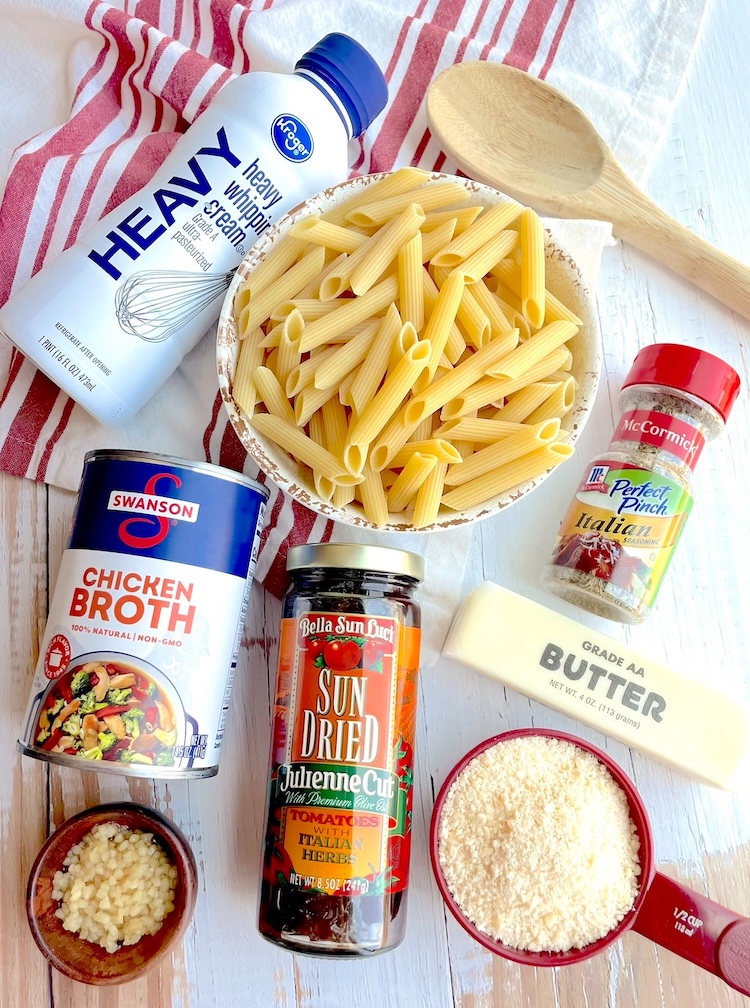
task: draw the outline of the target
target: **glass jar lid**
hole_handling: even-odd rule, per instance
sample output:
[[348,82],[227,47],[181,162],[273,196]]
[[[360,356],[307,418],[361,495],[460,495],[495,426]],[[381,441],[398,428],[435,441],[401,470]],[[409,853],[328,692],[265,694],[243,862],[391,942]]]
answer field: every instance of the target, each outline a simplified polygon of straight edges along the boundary
[[338,543],[310,543],[291,547],[288,552],[287,563],[287,571],[316,568],[333,568],[383,572],[405,576],[418,581],[424,580],[424,560],[421,555],[408,551],[389,547],[360,544]]

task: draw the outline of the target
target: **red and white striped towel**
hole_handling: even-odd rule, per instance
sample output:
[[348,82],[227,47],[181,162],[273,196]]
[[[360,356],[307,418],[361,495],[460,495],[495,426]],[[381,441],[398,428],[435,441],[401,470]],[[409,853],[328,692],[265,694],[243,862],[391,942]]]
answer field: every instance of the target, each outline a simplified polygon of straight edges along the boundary
[[[83,229],[147,182],[177,138],[231,76],[253,70],[290,71],[299,56],[329,31],[346,31],[366,46],[382,67],[389,82],[390,103],[353,150],[353,169],[363,173],[409,164],[455,172],[427,129],[423,100],[430,81],[443,68],[464,58],[503,61],[546,78],[567,92],[587,110],[632,175],[641,177],[671,108],[697,35],[705,0],[500,0],[336,0],[123,0],[122,5],[76,0],[0,0],[4,39],[0,43],[2,92],[7,111],[0,114],[0,159],[21,127],[45,124],[65,72],[74,96],[67,121],[22,144],[13,155],[0,214],[0,305],[51,257],[73,242]],[[86,450],[99,447],[130,447],[216,462],[240,470],[254,472],[224,415],[216,389],[213,339],[209,336],[193,351],[154,399],[124,428],[109,428],[95,422],[3,340],[0,347],[0,467],[7,472],[75,489]],[[331,537],[332,526],[272,488],[269,516],[257,574],[276,595],[285,588],[285,552],[291,543]],[[600,251],[604,232],[593,229],[589,241]],[[39,62],[55,55],[54,74]]]

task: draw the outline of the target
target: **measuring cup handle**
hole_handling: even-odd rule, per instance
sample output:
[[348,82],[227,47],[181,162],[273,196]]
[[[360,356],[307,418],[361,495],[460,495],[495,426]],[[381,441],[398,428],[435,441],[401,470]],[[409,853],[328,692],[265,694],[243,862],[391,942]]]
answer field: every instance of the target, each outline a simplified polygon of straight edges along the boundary
[[641,908],[635,918],[634,929],[646,937],[720,977],[728,984],[746,995],[750,995],[750,919],[730,910],[656,871]]

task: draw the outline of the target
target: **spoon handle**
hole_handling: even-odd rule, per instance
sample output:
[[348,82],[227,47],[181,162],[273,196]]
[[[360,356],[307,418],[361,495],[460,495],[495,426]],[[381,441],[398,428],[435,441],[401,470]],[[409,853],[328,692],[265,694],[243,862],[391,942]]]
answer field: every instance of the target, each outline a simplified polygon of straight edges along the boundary
[[605,172],[598,189],[603,200],[601,210],[612,223],[614,235],[641,249],[680,275],[688,279],[745,318],[750,320],[750,268],[718,249],[678,223],[644,195],[616,165],[612,164]]

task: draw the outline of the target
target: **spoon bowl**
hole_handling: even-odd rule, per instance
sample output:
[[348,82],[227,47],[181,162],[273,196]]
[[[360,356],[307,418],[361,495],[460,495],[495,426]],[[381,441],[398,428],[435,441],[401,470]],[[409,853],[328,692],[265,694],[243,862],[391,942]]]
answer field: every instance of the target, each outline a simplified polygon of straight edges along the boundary
[[745,317],[750,319],[750,269],[681,226],[646,197],[626,175],[588,117],[565,94],[517,68],[484,61],[466,61],[444,70],[433,82],[427,94],[427,114],[431,130],[446,151],[466,174],[501,190],[544,213],[562,217],[596,219],[612,222],[614,234],[643,250]]

